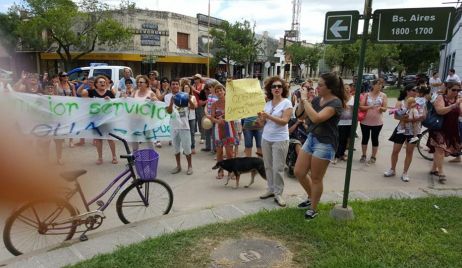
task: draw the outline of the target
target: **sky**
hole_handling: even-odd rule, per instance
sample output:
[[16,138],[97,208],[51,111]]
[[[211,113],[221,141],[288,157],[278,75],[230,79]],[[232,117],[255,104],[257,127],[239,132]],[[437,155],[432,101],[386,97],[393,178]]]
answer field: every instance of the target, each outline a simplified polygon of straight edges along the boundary
[[[181,14],[195,17],[198,12],[207,15],[208,11],[208,3],[210,2],[210,16],[233,22],[247,20],[254,24],[256,33],[263,33],[263,31],[268,31],[270,36],[276,38],[282,38],[284,34],[284,30],[290,30],[292,22],[292,0],[132,0],[138,8],[173,12]],[[335,11],[358,10],[362,15],[364,7],[364,0],[302,0],[300,19],[300,40],[305,40],[310,43],[315,43],[322,42],[324,27],[324,21],[326,12]],[[441,4],[445,2],[457,2],[457,0],[373,0],[372,6],[373,10],[380,9],[418,8],[427,7],[457,7],[456,3],[446,4]],[[20,0],[0,0],[0,12],[5,12],[14,2],[19,3]],[[106,0],[112,6],[119,6],[120,1],[112,0]]]

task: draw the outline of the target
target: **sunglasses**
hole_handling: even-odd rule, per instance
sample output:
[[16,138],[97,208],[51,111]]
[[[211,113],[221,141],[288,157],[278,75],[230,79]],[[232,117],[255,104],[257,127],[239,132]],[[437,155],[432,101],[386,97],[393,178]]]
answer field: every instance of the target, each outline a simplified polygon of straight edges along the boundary
[[138,81],[137,84],[141,84],[146,83],[145,81]]
[[458,88],[460,89],[451,89],[452,92],[461,92],[462,90],[462,89]]
[[68,77],[68,75],[60,75],[60,77]]
[[271,89],[281,88],[282,90],[283,86],[278,84],[273,84],[272,86],[271,84]]

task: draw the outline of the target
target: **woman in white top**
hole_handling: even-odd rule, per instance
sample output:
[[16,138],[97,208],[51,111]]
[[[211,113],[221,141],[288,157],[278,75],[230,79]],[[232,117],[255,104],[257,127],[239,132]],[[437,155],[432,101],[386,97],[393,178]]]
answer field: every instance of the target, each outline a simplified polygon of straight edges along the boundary
[[291,101],[287,98],[289,94],[288,88],[284,80],[277,76],[272,76],[266,82],[264,88],[268,101],[265,106],[264,111],[258,114],[260,123],[264,125],[262,136],[262,150],[268,186],[268,191],[259,198],[264,199],[274,196],[274,200],[281,206],[285,206],[287,204],[281,196],[283,191],[284,184],[283,177],[286,157],[288,152],[289,140],[288,122],[292,115],[293,109]]
[[[158,100],[155,93],[150,89],[149,84],[149,79],[146,75],[141,75],[136,78],[137,88],[132,94],[131,97],[135,99],[146,100],[156,101]],[[139,142],[131,142],[133,152],[139,149]],[[152,149],[154,148],[154,141],[148,141],[150,142],[146,142],[148,147]]]

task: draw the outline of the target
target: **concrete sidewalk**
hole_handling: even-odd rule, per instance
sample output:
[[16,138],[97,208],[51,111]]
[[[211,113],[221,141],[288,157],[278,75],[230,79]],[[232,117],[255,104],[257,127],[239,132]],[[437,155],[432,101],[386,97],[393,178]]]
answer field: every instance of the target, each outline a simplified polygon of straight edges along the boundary
[[[136,243],[165,234],[220,222],[225,222],[252,214],[262,210],[280,209],[271,198],[266,200],[248,200],[243,202],[218,206],[205,209],[180,213],[176,213],[126,225],[88,235],[89,240],[81,243],[78,238],[25,255],[1,262],[0,266],[17,267],[23,268],[28,267],[35,268],[40,267],[59,267],[80,262],[91,258],[97,255],[112,252],[121,246],[125,246]],[[351,200],[369,200],[386,198],[399,199],[414,198],[432,196],[462,196],[462,189],[457,190],[443,189],[432,189],[428,188],[415,191],[407,191],[403,190],[393,191],[378,191],[372,192],[356,191],[350,193]],[[342,203],[342,192],[330,192],[323,195],[322,202],[327,203]],[[289,207],[296,206],[305,197],[298,195],[288,196]],[[322,211],[319,213],[329,213],[329,211]]]

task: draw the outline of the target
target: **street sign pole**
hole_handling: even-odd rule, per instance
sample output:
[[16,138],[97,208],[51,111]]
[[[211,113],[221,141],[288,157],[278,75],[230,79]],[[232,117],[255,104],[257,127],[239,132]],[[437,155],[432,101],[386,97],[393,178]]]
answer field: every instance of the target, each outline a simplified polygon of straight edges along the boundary
[[357,74],[358,78],[355,87],[354,107],[353,110],[352,126],[350,134],[349,148],[348,153],[347,167],[346,172],[344,189],[343,202],[342,206],[345,210],[348,205],[349,190],[350,186],[351,173],[353,157],[353,151],[356,131],[360,97],[364,64],[365,58],[365,54],[368,36],[369,20],[370,22],[372,7],[372,0],[365,0],[364,15],[363,13],[364,20],[364,24],[361,42],[358,71]]

